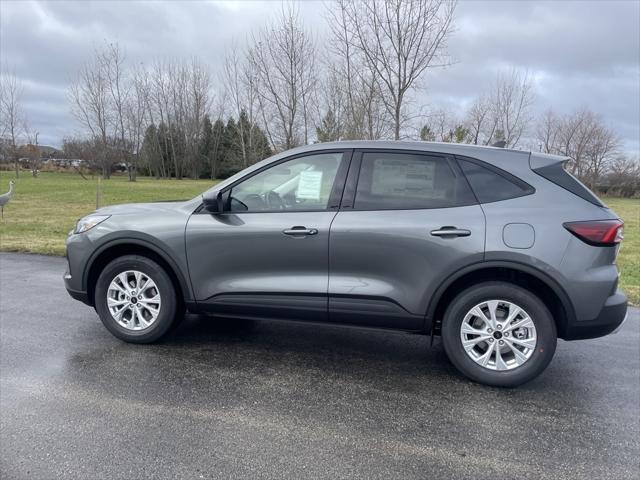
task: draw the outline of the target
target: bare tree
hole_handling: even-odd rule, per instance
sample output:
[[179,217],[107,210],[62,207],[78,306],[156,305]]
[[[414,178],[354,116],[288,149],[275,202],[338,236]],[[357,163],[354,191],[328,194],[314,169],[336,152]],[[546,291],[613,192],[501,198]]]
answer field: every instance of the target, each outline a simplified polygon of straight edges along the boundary
[[128,77],[128,72],[125,66],[125,55],[117,43],[111,43],[106,45],[105,49],[97,53],[97,65],[106,84],[108,108],[110,112],[109,118],[112,123],[111,129],[114,140],[116,140],[115,153],[118,157],[123,157],[124,162],[127,166],[129,181],[135,181],[136,177],[135,168],[132,168],[132,157],[131,146],[128,140],[129,135],[128,128],[128,120],[132,82]]
[[615,132],[604,125],[600,117],[590,110],[583,108],[569,115],[559,116],[550,111],[546,112],[538,123],[536,136],[541,148],[545,152],[570,157],[569,170],[593,188],[607,170],[619,152],[620,141]]
[[148,77],[139,90],[144,93],[144,116],[150,125],[157,126],[156,146],[153,150],[162,153],[156,161],[155,170],[159,176],[170,175],[172,168],[174,176],[179,179],[187,175],[197,178],[205,162],[200,153],[200,143],[204,118],[209,114],[213,99],[210,73],[207,67],[195,58],[188,62],[157,61],[152,68],[142,74]]
[[611,162],[609,166],[607,178],[609,185],[608,193],[612,193],[615,195],[620,195],[626,197],[630,197],[640,191],[640,158],[631,158],[624,155],[617,155]]
[[222,95],[217,98],[213,109],[213,118],[216,120],[212,126],[212,133],[211,144],[207,146],[209,147],[208,157],[210,173],[210,178],[213,179],[217,178],[219,163],[220,165],[220,155],[222,148],[224,129],[223,119],[225,115],[227,102],[227,93],[223,91]]
[[27,141],[26,149],[28,153],[29,163],[29,167],[34,178],[38,177],[40,165],[40,151],[38,142],[39,132],[30,128],[26,121],[23,126],[23,130],[25,133],[25,137]]
[[362,123],[357,113],[360,109],[356,107],[357,96],[360,91],[355,89],[357,84],[359,87],[358,76],[362,69],[361,61],[352,45],[353,41],[353,35],[349,30],[349,22],[342,2],[338,2],[339,8],[335,8],[336,3],[332,2],[327,4],[325,10],[328,24],[332,33],[328,42],[331,55],[325,60],[327,73],[322,90],[323,108],[326,113],[318,116],[325,117],[330,111],[335,116],[338,128],[336,132],[340,139],[344,135],[353,138],[363,138],[360,127]]
[[586,154],[587,168],[586,178],[587,182],[591,188],[595,188],[598,182],[610,165],[613,160],[615,155],[619,153],[620,141],[617,135],[612,130],[601,124],[599,117],[597,122],[593,127],[593,132],[590,144]]
[[[236,45],[232,45],[225,58],[223,79],[225,87],[226,98],[230,100],[233,107],[233,116],[239,120],[243,112],[248,112],[250,118],[250,122],[253,123],[254,108],[256,101],[256,93],[255,89],[256,85],[253,69],[248,66],[248,62],[243,58],[241,58]],[[250,147],[252,131],[245,132],[245,122],[238,122],[240,149],[242,156],[242,164],[243,168],[249,165],[248,158],[248,151]]]
[[385,107],[392,118],[395,139],[400,139],[406,112],[404,110],[408,94],[414,89],[427,69],[447,65],[451,62],[446,54],[446,43],[453,30],[453,20],[456,2],[452,0],[382,0],[360,1],[338,0],[338,7],[345,20],[344,36],[348,38],[349,46],[361,53],[372,76],[380,83],[380,90]]
[[325,12],[332,33],[327,43],[329,58],[326,62],[326,72],[323,91],[323,112],[319,117],[324,119],[330,110],[335,115],[339,128],[340,139],[365,139],[372,140],[391,137],[393,131],[392,118],[385,105],[381,84],[376,75],[368,66],[366,56],[357,46],[357,39],[347,10],[348,4],[344,1],[334,3],[328,3]]
[[248,51],[249,67],[255,74],[255,86],[264,124],[274,148],[287,149],[309,141],[310,117],[317,79],[315,60],[316,54],[314,42],[304,27],[295,8],[291,6],[285,6],[276,23],[260,31],[251,37],[251,44]]
[[9,153],[9,157],[14,161],[16,178],[19,178],[20,168],[18,154],[19,141],[25,130],[26,121],[21,105],[23,90],[23,85],[15,74],[6,70],[0,73],[0,130],[1,136],[7,140]]
[[168,163],[169,159],[174,159],[174,173],[177,179],[180,174],[177,162],[177,158],[174,137],[171,132],[176,130],[173,126],[174,117],[171,107],[171,95],[172,85],[171,75],[172,67],[168,62],[157,61],[149,73],[152,79],[149,107],[149,113],[152,123],[156,120],[159,127],[164,127],[168,130],[168,134],[160,135],[157,136],[159,149],[162,153],[161,158],[162,163],[161,168],[163,175],[167,173],[169,166],[164,164],[166,158]]
[[317,140],[321,142],[332,141],[336,141],[342,139],[344,134],[344,129],[347,122],[347,113],[345,110],[346,98],[345,92],[335,71],[329,70],[328,75],[320,87],[319,92],[320,102],[318,106],[319,110],[317,117],[316,132]]
[[481,94],[474,102],[469,109],[467,114],[466,125],[470,133],[470,143],[477,144],[487,144],[494,135],[497,127],[497,117],[490,101],[486,94]]
[[192,177],[197,179],[201,164],[201,159],[199,151],[200,141],[202,133],[202,127],[205,116],[209,114],[212,105],[213,99],[211,80],[211,76],[207,66],[201,63],[197,59],[192,59],[188,66],[187,74],[189,79],[189,88],[187,96],[188,100],[187,102],[188,108],[186,117],[187,121],[187,126],[186,130],[187,134],[187,150],[190,160]]
[[[496,129],[494,135],[498,130],[502,132],[503,138],[507,146],[516,147],[523,136],[530,126],[533,119],[531,109],[534,99],[533,87],[528,73],[521,73],[514,69],[509,72],[500,72],[497,77],[491,97],[492,108],[493,106]],[[489,144],[493,139],[493,135],[488,138]]]
[[498,72],[495,80],[488,90],[480,94],[472,104],[467,113],[464,125],[469,132],[470,143],[488,145],[500,140],[504,141],[507,146],[516,147],[530,129],[533,120],[532,109],[535,96],[532,83],[528,74],[513,70]]
[[127,136],[125,142],[131,149],[129,163],[129,179],[134,182],[137,175],[138,163],[142,146],[148,113],[149,81],[145,71],[140,68],[133,73],[132,78],[133,85],[131,93],[125,106],[124,112],[125,116],[124,127]]
[[544,153],[555,153],[558,145],[559,127],[559,119],[553,110],[549,109],[541,116],[536,128],[536,139],[539,145],[539,149]]
[[109,100],[109,83],[102,65],[99,52],[96,52],[96,58],[92,61],[85,63],[81,68],[77,78],[70,88],[70,98],[72,105],[72,113],[76,118],[97,142],[101,148],[96,149],[97,161],[102,171],[103,178],[109,178],[113,161],[110,143],[113,139],[113,118],[111,106]]
[[157,61],[151,67],[140,65],[134,69],[127,65],[125,55],[117,44],[108,43],[102,50],[96,50],[93,58],[83,66],[70,90],[70,97],[73,112],[91,140],[92,148],[84,148],[83,153],[95,152],[104,177],[108,179],[114,161],[123,161],[127,166],[130,181],[135,181],[139,158],[144,158],[146,166],[158,177],[174,176],[179,179],[187,175],[197,178],[210,161],[202,153],[203,124],[210,111],[213,99],[211,76],[208,68],[195,58],[188,61]]
[[428,140],[442,142],[448,142],[452,141],[453,133],[458,122],[454,115],[450,110],[442,108],[435,111],[428,116],[428,123],[426,127],[430,133],[429,138],[423,138],[424,140]]

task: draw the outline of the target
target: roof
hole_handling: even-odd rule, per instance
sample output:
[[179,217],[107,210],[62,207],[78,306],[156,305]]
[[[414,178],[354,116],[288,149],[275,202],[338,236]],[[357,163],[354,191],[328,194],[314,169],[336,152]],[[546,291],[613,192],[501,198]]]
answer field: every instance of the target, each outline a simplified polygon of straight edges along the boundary
[[514,157],[518,157],[525,161],[531,161],[531,169],[554,163],[567,161],[568,157],[516,149],[480,145],[438,142],[410,141],[366,140],[343,141],[320,143],[299,147],[283,152],[279,156],[336,148],[341,149],[349,148],[358,149],[374,148],[379,149],[404,150],[413,150],[451,154],[476,158],[494,163],[500,163],[506,161],[511,161]]
[[529,156],[531,152],[527,151],[505,148],[477,145],[451,143],[416,141],[363,140],[348,140],[342,141],[319,143],[298,147],[287,151],[288,154],[293,153],[335,148],[355,148],[396,149],[419,150],[473,156],[477,155],[484,156],[488,154],[494,154],[499,152],[513,154],[519,154]]

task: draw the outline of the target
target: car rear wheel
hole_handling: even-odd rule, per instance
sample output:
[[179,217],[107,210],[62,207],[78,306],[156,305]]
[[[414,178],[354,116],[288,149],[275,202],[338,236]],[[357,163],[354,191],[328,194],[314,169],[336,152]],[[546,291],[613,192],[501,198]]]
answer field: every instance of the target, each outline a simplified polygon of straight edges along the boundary
[[151,343],[162,337],[176,321],[179,311],[175,288],[170,278],[164,269],[154,261],[142,256],[129,255],[115,259],[104,268],[97,281],[95,292],[95,307],[105,327],[115,336],[125,341],[135,343]]
[[540,374],[547,366],[553,357],[557,341],[556,326],[550,313],[542,301],[534,294],[519,286],[504,282],[487,282],[470,288],[459,294],[450,304],[443,319],[442,337],[445,350],[452,363],[466,376],[475,381],[492,386],[513,387],[531,380]]

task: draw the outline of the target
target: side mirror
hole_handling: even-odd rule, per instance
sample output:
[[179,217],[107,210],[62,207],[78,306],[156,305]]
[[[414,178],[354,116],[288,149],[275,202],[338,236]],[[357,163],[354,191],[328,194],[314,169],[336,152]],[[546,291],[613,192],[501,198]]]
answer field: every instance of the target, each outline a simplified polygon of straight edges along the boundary
[[215,197],[207,196],[203,196],[203,201],[204,209],[208,212],[214,214],[223,213],[224,209],[223,200],[223,194],[220,190]]

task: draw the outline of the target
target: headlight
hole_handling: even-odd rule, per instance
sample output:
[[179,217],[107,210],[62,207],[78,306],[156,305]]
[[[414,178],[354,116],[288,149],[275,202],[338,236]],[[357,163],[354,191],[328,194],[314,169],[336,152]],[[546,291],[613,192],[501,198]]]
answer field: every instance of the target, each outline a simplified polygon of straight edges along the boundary
[[89,230],[97,225],[101,223],[110,217],[110,215],[91,215],[81,219],[78,221],[74,231],[75,234],[83,233]]

